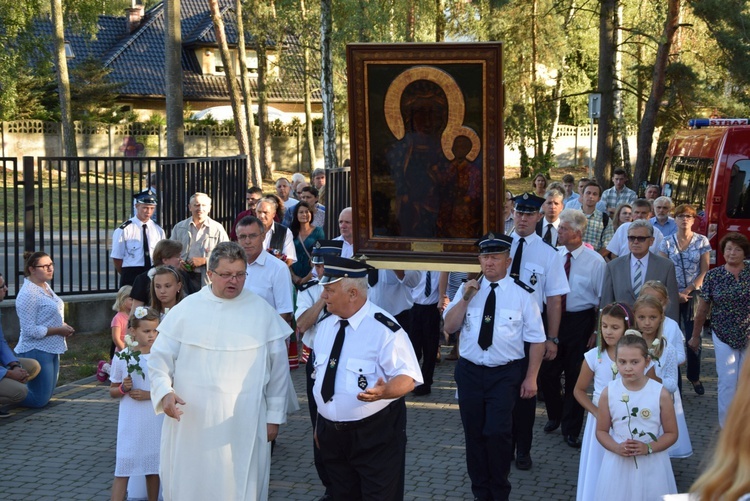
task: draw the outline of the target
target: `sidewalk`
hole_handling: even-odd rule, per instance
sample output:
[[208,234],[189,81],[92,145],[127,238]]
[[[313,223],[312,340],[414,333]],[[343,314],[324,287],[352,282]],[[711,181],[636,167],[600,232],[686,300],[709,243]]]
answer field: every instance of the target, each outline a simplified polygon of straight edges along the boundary
[[[113,477],[118,404],[109,397],[107,388],[91,377],[59,388],[49,406],[42,410],[15,409],[11,418],[0,420],[0,497],[7,500],[108,500]],[[432,394],[427,397],[407,397],[408,419],[407,431],[406,500],[455,500],[472,499],[465,463],[463,436],[453,380],[454,362],[444,361],[437,366]],[[270,499],[292,501],[313,501],[323,494],[312,460],[312,438],[305,394],[304,369],[291,372],[302,410],[290,415],[277,440],[271,471]],[[512,500],[571,500],[575,498],[579,451],[565,446],[559,431],[548,435],[542,429],[547,420],[543,404],[538,404],[532,455],[534,465],[531,471],[511,470]],[[706,395],[697,397],[688,383],[684,389],[683,400],[694,451],[693,457],[672,461],[679,491],[684,493],[699,474],[704,455],[712,448],[718,428],[716,405],[716,380],[713,348],[710,339],[704,339],[702,366]]]

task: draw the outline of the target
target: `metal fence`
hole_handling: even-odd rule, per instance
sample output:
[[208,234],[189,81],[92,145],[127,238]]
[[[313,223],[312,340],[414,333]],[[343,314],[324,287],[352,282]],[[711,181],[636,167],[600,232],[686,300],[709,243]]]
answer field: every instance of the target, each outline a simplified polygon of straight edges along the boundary
[[341,210],[351,205],[351,176],[350,167],[326,169],[326,201],[326,232],[329,238],[332,238],[339,235],[338,224],[338,218]]
[[115,228],[133,215],[133,195],[145,189],[152,174],[156,174],[159,202],[157,220],[168,234],[175,223],[188,216],[188,198],[196,191],[207,192],[213,199],[212,217],[229,228],[235,214],[244,208],[244,192],[247,185],[245,157],[205,159],[125,158],[121,157],[102,158],[84,157],[74,158],[24,157],[21,171],[15,158],[0,159],[3,170],[2,188],[3,230],[0,235],[3,252],[2,269],[9,287],[9,296],[14,298],[23,282],[23,251],[40,250],[49,253],[56,265],[52,287],[59,295],[68,295],[116,291],[117,277],[110,257],[111,235]]

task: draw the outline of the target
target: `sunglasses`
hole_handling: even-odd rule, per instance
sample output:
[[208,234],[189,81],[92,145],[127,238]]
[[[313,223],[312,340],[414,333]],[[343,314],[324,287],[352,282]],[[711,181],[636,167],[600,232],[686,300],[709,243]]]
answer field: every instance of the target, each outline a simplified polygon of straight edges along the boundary
[[627,238],[629,242],[644,242],[651,238],[653,238],[649,236],[628,236]]

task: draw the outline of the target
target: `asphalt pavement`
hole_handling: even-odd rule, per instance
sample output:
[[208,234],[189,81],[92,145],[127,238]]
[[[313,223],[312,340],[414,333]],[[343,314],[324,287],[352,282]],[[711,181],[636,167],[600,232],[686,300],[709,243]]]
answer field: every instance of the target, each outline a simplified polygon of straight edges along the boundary
[[[40,410],[12,408],[10,418],[0,420],[0,500],[109,500],[114,470],[118,403],[109,397],[107,387],[92,377],[58,388],[49,406]],[[455,362],[443,361],[437,367],[431,395],[424,397],[407,397],[408,435],[405,500],[455,500],[472,499],[465,463],[465,449],[453,377]],[[312,436],[305,395],[304,367],[291,372],[302,410],[289,415],[287,424],[282,426],[272,460],[270,494],[271,500],[312,501],[324,494],[312,460]],[[513,500],[571,500],[575,498],[579,451],[565,445],[559,430],[547,435],[542,429],[547,420],[543,403],[538,403],[532,451],[533,469],[521,472],[513,467],[510,476]],[[713,347],[710,339],[703,339],[702,379],[707,392],[702,396],[696,395],[687,381],[684,389],[683,400],[694,451],[692,458],[672,460],[679,492],[686,492],[700,472],[701,463],[710,451],[718,433],[716,402],[716,377]]]

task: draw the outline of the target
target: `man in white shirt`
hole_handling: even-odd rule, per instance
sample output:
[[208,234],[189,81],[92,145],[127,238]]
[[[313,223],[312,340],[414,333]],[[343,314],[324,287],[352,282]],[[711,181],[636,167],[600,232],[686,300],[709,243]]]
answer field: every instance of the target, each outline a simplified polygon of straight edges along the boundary
[[[543,362],[539,377],[540,390],[545,394],[545,404],[549,420],[543,429],[547,433],[553,432],[562,424],[563,439],[570,447],[580,448],[581,444],[578,439],[583,423],[584,410],[574,397],[574,390],[586,350],[595,344],[594,335],[598,307],[606,265],[604,258],[597,252],[583,245],[582,237],[587,223],[587,217],[578,210],[566,209],[560,214],[559,236],[558,243],[563,246],[558,251],[558,260],[562,262],[569,284],[570,292],[562,296],[561,304],[562,314],[558,336],[558,350],[556,358]],[[565,398],[560,396],[560,376],[565,372]]]
[[287,227],[274,221],[274,216],[277,210],[276,204],[270,199],[265,198],[257,203],[255,211],[257,216],[264,228],[264,249],[272,251],[277,258],[284,257],[283,261],[290,265],[297,261],[297,256],[293,241],[293,236],[291,230]]
[[[620,225],[612,238],[606,248],[611,254],[611,259],[614,259],[629,252],[628,234],[628,230],[633,221],[644,220],[648,222],[652,214],[652,209],[651,202],[645,199],[637,199],[632,204],[632,222],[627,222]],[[654,254],[658,253],[661,243],[664,238],[662,234],[657,228],[653,228],[653,237],[652,244],[649,250]]]
[[440,330],[439,287],[440,271],[422,271],[420,275],[420,280],[417,286],[411,290],[413,302],[411,310],[409,337],[418,360],[423,364],[421,368],[423,384],[414,389],[412,393],[416,396],[422,396],[430,394],[440,341]]
[[264,226],[258,218],[247,216],[237,224],[236,231],[238,242],[247,255],[247,277],[243,287],[263,297],[290,325],[293,311],[293,289],[290,272],[288,266],[265,250],[263,243],[265,235]]
[[340,236],[334,239],[335,240],[344,241],[341,253],[341,257],[350,258],[353,256],[353,237],[352,214],[352,210],[350,206],[341,211],[338,222],[339,226]]
[[545,201],[542,205],[542,212],[545,216],[536,224],[536,233],[547,243],[555,247],[557,246],[558,237],[559,215],[563,209],[563,196],[558,189],[550,189],[545,194]]
[[414,303],[410,290],[419,284],[420,274],[417,270],[400,270],[380,269],[370,271],[368,278],[370,289],[368,296],[369,300],[393,316],[407,333],[409,332],[410,315],[409,311]]

